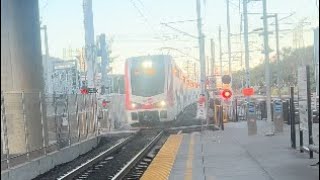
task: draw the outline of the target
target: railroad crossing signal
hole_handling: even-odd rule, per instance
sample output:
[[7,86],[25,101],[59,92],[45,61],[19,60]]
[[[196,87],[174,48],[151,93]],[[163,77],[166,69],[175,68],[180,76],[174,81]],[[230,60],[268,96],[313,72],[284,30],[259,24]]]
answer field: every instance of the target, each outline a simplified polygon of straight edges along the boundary
[[85,87],[80,89],[81,94],[88,94],[97,93],[97,89],[95,88],[87,88]]
[[222,83],[225,84],[230,84],[231,82],[231,76],[229,75],[226,75],[222,76]]
[[102,101],[102,105],[105,109],[107,107],[110,102],[111,101],[104,100]]
[[87,88],[83,88],[80,90],[81,94],[88,94],[88,89]]
[[224,89],[221,94],[222,97],[226,100],[230,99],[232,97],[232,93],[231,90],[227,89]]

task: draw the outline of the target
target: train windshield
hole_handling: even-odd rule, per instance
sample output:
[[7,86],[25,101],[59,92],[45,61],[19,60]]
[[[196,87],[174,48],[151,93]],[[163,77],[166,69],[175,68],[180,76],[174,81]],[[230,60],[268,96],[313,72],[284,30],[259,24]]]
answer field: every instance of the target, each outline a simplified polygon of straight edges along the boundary
[[131,81],[132,93],[133,95],[147,97],[156,95],[160,94],[164,92],[165,77],[164,76],[164,62],[160,59],[156,59],[154,60],[136,60],[132,61],[131,74]]

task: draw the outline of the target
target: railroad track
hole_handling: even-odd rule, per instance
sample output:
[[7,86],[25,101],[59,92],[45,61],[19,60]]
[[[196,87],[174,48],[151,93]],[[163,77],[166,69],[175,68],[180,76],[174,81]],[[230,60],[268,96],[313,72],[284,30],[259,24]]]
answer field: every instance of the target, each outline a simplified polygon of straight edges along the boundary
[[[152,157],[145,157],[163,136],[165,132],[161,131],[149,130],[141,130],[135,135],[125,139],[107,150],[101,153],[92,159],[62,176],[58,178],[58,180],[73,179],[108,179],[113,180],[122,179],[128,175],[132,178],[133,177],[137,177],[143,173],[145,169],[142,168],[147,166],[146,162],[152,162]],[[135,167],[134,172],[132,169]]]

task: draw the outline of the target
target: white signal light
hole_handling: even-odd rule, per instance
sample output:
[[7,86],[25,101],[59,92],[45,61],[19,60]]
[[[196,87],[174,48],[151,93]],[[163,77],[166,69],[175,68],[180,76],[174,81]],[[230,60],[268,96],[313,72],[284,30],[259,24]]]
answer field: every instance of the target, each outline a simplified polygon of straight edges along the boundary
[[131,106],[132,108],[136,108],[137,105],[134,103],[132,103]]
[[165,101],[161,101],[160,104],[162,107],[166,106],[166,102]]
[[144,61],[142,64],[143,68],[152,68],[152,61]]

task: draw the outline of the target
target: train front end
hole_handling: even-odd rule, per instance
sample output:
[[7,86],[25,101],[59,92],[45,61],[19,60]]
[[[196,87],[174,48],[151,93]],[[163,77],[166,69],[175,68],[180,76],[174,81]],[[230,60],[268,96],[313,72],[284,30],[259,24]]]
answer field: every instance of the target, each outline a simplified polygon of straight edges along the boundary
[[135,124],[140,124],[152,122],[160,122],[169,120],[168,113],[168,109],[169,105],[167,95],[167,79],[168,68],[166,68],[168,63],[166,56],[158,55],[160,56],[149,56],[132,58],[128,59],[126,63],[125,74],[125,86],[126,112],[128,123],[132,125]]

